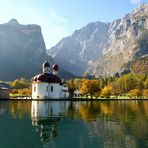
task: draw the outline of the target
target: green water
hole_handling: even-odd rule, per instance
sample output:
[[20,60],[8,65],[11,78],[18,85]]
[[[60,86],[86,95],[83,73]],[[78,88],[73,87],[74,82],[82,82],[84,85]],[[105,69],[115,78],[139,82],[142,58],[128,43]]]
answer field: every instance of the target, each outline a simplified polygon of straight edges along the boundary
[[0,101],[0,148],[148,148],[148,101],[139,101],[103,102],[58,102],[31,101],[33,102],[25,101]]

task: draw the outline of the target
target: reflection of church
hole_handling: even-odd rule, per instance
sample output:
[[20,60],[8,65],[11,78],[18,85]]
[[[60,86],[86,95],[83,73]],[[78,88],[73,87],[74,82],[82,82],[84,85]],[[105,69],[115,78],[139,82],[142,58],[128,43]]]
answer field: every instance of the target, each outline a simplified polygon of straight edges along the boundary
[[66,108],[67,103],[62,101],[63,102],[59,102],[37,101],[32,101],[31,111],[32,125],[34,125],[40,133],[40,135],[41,141],[45,141],[47,139],[51,139],[57,136],[57,127],[59,122],[63,120],[63,115],[66,111],[67,106]]
[[53,73],[50,73],[50,64],[48,62],[44,62],[46,63],[43,63],[43,73],[41,74],[36,75],[33,79],[32,90],[32,99],[54,99],[67,98],[69,97],[68,86],[64,83],[62,81],[58,76],[58,72],[59,66],[56,64],[52,66]]

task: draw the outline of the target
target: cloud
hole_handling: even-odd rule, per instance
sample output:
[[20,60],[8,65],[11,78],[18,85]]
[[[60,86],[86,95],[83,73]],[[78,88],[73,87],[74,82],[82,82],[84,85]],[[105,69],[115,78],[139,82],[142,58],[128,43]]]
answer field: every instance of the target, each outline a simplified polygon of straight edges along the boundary
[[141,2],[141,0],[131,0],[129,1],[133,4],[137,4]]

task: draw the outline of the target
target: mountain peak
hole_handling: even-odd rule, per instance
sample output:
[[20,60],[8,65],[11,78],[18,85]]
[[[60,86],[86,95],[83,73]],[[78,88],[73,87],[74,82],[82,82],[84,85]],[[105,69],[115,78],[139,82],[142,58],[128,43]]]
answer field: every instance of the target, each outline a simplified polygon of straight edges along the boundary
[[136,9],[134,9],[133,14],[137,16],[143,16],[143,15],[147,16],[148,12],[148,4],[146,3],[141,3],[141,5],[140,3]]
[[9,20],[8,23],[9,24],[13,24],[14,25],[19,24],[17,20],[13,18],[14,19]]
[[146,3],[140,3],[137,8],[140,9],[140,8],[144,8],[148,7],[148,4]]

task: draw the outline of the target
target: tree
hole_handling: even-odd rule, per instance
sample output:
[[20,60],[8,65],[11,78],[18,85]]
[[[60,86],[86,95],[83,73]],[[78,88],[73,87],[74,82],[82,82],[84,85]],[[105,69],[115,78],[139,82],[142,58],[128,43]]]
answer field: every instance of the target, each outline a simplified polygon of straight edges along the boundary
[[147,78],[144,83],[145,88],[148,89],[148,78]]
[[74,82],[73,78],[72,80],[67,81],[67,83],[71,97],[73,97],[73,94],[76,89],[76,87],[74,83]]
[[85,81],[84,79],[80,88],[80,93],[84,95],[84,94],[88,95],[87,94],[91,96],[92,99],[93,96],[94,95],[99,92],[101,91],[99,90],[101,90],[99,81],[95,80],[91,80],[85,79]]
[[127,95],[130,97],[137,97],[135,98],[140,97],[142,96],[142,92],[141,91],[137,89],[132,89],[134,90],[130,90]]
[[148,97],[148,89],[144,89],[143,92],[143,97]]
[[121,93],[121,88],[122,88],[121,84],[117,81],[118,82],[114,82],[110,84],[112,88],[112,94],[116,96],[116,99]]
[[31,85],[30,81],[27,80],[23,78],[19,79],[14,80],[16,81],[10,82],[9,83],[11,87],[11,88],[16,89],[18,89],[29,88]]
[[74,84],[76,89],[79,90],[82,84],[83,79],[77,78],[75,79],[74,80]]
[[126,93],[130,91],[131,90],[136,88],[136,79],[134,75],[132,74],[126,74],[128,75],[124,75],[120,77],[117,81],[118,81],[121,87],[121,93]]
[[108,85],[104,87],[101,92],[101,96],[108,98],[110,98],[110,97],[112,93],[112,86],[110,85]]

